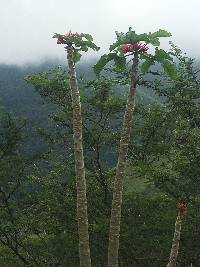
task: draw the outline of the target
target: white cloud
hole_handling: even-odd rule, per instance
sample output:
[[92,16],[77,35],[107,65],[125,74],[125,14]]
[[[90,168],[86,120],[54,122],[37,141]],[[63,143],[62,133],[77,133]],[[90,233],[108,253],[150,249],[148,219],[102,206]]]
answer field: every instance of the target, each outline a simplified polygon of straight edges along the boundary
[[114,30],[126,31],[130,25],[139,32],[143,32],[153,31],[162,28],[171,31],[173,35],[172,40],[192,56],[200,57],[200,53],[199,49],[200,45],[199,31],[200,19],[199,13],[200,7],[200,0],[192,0],[188,1],[184,0],[153,0],[149,1],[145,0],[125,0],[82,0],[71,1],[67,0],[1,0],[0,7],[0,34],[1,38],[0,47],[0,62],[13,63],[22,64],[26,62],[33,62],[41,60],[48,57],[56,57],[60,58],[65,56],[64,51],[51,37],[54,32],[64,33],[70,29],[80,32],[87,32],[93,34],[98,45],[102,47],[102,52],[105,52],[109,45],[115,39]]

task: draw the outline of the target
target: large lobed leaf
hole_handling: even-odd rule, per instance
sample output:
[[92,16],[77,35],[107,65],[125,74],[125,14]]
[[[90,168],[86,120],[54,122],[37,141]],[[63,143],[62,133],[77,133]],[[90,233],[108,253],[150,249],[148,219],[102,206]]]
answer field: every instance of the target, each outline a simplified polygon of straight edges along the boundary
[[126,68],[126,60],[124,56],[120,56],[115,53],[111,53],[107,54],[104,54],[100,59],[94,66],[94,71],[97,76],[99,76],[100,73],[103,69],[109,62],[113,60],[117,69],[122,70]]

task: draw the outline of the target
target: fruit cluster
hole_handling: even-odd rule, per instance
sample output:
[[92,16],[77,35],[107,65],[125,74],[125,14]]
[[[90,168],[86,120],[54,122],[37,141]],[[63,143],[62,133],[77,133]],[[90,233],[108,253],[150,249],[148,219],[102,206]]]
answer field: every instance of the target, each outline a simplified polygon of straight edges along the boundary
[[120,48],[122,52],[122,53],[126,54],[127,53],[131,53],[135,52],[142,53],[147,53],[147,52],[149,48],[145,45],[147,44],[143,44],[138,42],[137,43],[131,44],[126,44],[121,46]]

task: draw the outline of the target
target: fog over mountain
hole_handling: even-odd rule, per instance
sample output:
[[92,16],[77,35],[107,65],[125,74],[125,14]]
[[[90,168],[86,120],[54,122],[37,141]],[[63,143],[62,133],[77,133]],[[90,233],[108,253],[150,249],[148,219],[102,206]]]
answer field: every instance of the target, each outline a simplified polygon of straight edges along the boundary
[[[103,0],[99,1],[89,0],[82,1],[56,0],[1,0],[0,5],[0,33],[1,37],[0,48],[0,63],[24,65],[22,64],[44,61],[48,58],[60,59],[65,57],[64,49],[56,45],[56,41],[51,38],[54,32],[64,33],[70,30],[74,31],[90,33],[94,36],[95,41],[101,48],[99,55],[107,51],[110,43],[114,40],[115,36],[114,31],[126,31],[130,25],[138,32],[144,32],[155,31],[161,28],[170,31],[173,35],[171,40],[190,55],[199,58],[200,54],[199,50],[200,42],[198,25],[200,24],[200,15],[199,17],[200,3],[198,0],[185,1],[181,0],[170,0],[166,1],[154,0],[150,1],[140,0],[141,1],[131,0],[124,1],[118,0]],[[92,52],[88,55],[94,57],[97,53]],[[165,39],[164,48],[169,43]]]

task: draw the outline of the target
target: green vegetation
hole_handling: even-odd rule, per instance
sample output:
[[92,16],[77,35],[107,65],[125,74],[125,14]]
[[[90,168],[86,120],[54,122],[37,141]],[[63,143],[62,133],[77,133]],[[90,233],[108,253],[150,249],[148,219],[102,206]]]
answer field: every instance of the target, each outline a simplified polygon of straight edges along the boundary
[[[76,211],[76,199],[73,142],[72,107],[68,71],[62,67],[49,68],[45,65],[38,69],[22,69],[0,66],[2,107],[0,119],[0,266],[10,267],[19,266],[62,266],[79,267],[78,237]],[[146,266],[158,267],[167,265],[169,258],[176,217],[176,204],[183,201],[188,203],[188,210],[183,221],[177,267],[200,266],[200,211],[200,192],[199,188],[200,174],[200,108],[199,104],[200,94],[200,83],[198,70],[193,59],[188,58],[176,47],[172,44],[170,54],[176,64],[176,76],[167,74],[162,68],[149,69],[145,75],[142,71],[138,75],[138,90],[136,96],[136,105],[132,122],[134,126],[131,133],[122,209],[119,255],[119,267]],[[121,128],[128,90],[129,78],[129,68],[119,70],[112,62],[100,77],[91,76],[92,71],[82,67],[78,68],[78,80],[82,106],[83,128],[83,142],[85,161],[91,257],[92,266],[97,267],[107,266],[107,254],[112,192],[116,169]],[[26,81],[21,81],[24,76]]]

